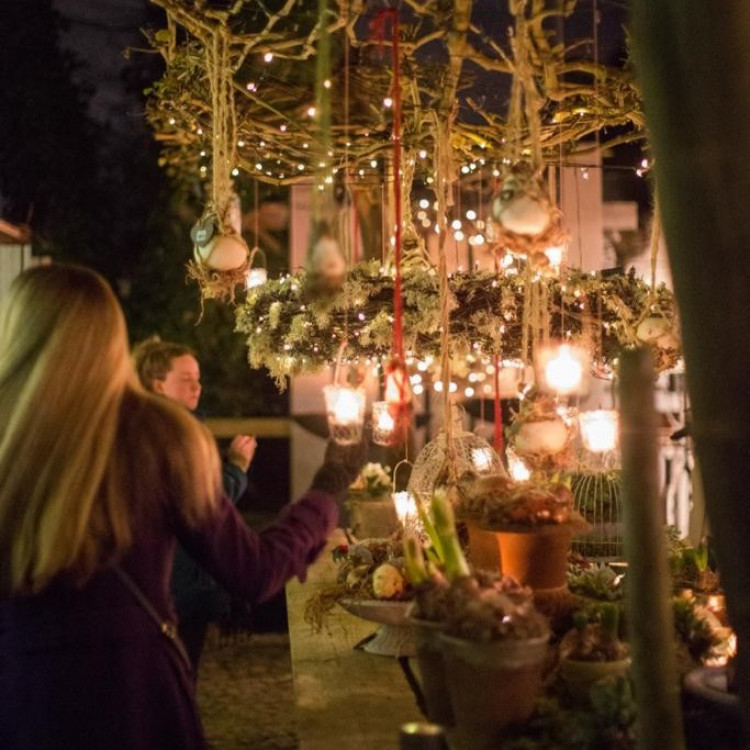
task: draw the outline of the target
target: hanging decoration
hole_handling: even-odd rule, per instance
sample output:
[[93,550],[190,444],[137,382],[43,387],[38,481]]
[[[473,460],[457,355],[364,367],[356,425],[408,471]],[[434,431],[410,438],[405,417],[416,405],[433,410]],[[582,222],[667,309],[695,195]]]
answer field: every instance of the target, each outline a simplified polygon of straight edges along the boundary
[[342,362],[342,355],[347,343],[343,342],[340,348],[331,384],[324,386],[323,391],[330,436],[333,441],[341,445],[351,445],[359,443],[362,439],[366,402],[366,393],[358,373],[354,370],[353,382],[340,382],[340,376],[343,369]]
[[413,398],[404,353],[402,270],[403,230],[403,209],[402,186],[401,99],[400,36],[399,11],[393,7],[380,12],[376,18],[375,27],[378,44],[383,46],[389,22],[391,29],[391,56],[393,69],[391,90],[392,112],[392,150],[394,223],[393,260],[394,283],[393,288],[393,342],[390,360],[384,368],[384,397],[393,425],[389,445],[406,441],[413,410]]
[[494,252],[501,255],[509,253],[526,260],[531,271],[542,271],[552,266],[547,250],[564,246],[568,239],[562,225],[562,215],[550,197],[547,185],[543,178],[544,164],[541,141],[541,112],[544,100],[537,87],[535,76],[536,72],[530,58],[530,35],[527,16],[527,2],[519,0],[511,5],[515,20],[514,32],[511,38],[513,74],[507,132],[509,165],[500,179],[498,188],[491,202],[491,213],[495,223],[493,230]]
[[306,266],[305,288],[312,299],[329,300],[340,288],[346,278],[347,262],[335,232],[332,227],[337,209],[335,194],[335,171],[331,157],[331,43],[329,29],[332,13],[328,6],[328,0],[318,0],[318,42],[316,54],[316,84],[314,118],[317,124],[317,179],[312,191],[312,222]]
[[[347,339],[347,361],[378,363],[391,355],[393,332],[393,276],[383,271],[378,260],[352,266],[341,289],[331,304],[308,303],[304,288],[304,271],[271,280],[256,289],[236,311],[236,329],[246,335],[251,367],[268,369],[282,390],[288,376],[317,373],[337,360],[340,343]],[[527,288],[522,278],[486,271],[455,273],[445,280],[449,337],[442,326],[443,304],[439,294],[440,282],[433,268],[416,264],[403,270],[404,327],[405,357],[439,364],[446,337],[449,351],[454,360],[483,362],[498,354],[505,362],[527,360],[524,319]],[[635,332],[641,321],[650,316],[676,320],[676,305],[673,293],[662,284],[653,289],[634,273],[601,275],[569,270],[549,282],[548,304],[555,312],[548,323],[551,338],[579,338],[591,323],[590,309],[596,309],[597,341],[595,372],[604,374],[611,370],[621,350],[642,345]],[[661,338],[651,343],[656,372],[663,372],[678,365],[682,356],[678,342],[670,339],[668,348],[661,348]],[[437,372],[435,380],[444,380]]]
[[532,390],[521,402],[519,410],[508,429],[508,443],[516,456],[522,460],[527,467],[533,471],[551,474],[571,468],[574,463],[573,442],[576,432],[576,424],[569,419],[567,413],[562,413],[559,405],[555,397]]
[[205,47],[206,67],[210,85],[212,109],[212,164],[211,197],[202,216],[190,231],[194,247],[194,258],[187,264],[188,277],[196,281],[201,289],[201,300],[214,299],[234,301],[236,286],[245,284],[249,265],[249,249],[241,234],[241,210],[239,199],[233,191],[231,172],[234,168],[236,147],[236,119],[234,107],[233,78],[230,43],[231,35],[226,25],[216,25],[211,29],[210,43]]

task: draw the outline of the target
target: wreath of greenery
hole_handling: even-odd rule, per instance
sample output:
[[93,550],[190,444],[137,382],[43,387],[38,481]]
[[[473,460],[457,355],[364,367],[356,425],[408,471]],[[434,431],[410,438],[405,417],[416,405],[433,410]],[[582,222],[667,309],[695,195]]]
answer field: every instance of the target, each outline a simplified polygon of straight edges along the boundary
[[[452,358],[526,360],[523,350],[524,309],[530,284],[547,284],[549,332],[551,337],[589,340],[597,372],[610,372],[621,348],[640,345],[638,326],[649,317],[664,320],[669,331],[677,332],[677,314],[673,294],[662,284],[652,288],[632,270],[627,273],[589,273],[578,270],[565,271],[558,278],[530,277],[481,270],[453,273],[449,278],[450,300],[450,342]],[[373,260],[352,266],[343,287],[333,299],[323,302],[307,298],[304,270],[249,290],[245,301],[236,311],[236,331],[247,334],[249,364],[254,368],[266,368],[282,391],[289,376],[316,373],[337,360],[345,340],[344,363],[379,362],[391,354],[393,342],[393,269]],[[439,275],[432,266],[409,266],[402,271],[404,346],[408,355],[420,359],[440,358]],[[674,366],[681,357],[677,335],[651,342],[657,373]]]

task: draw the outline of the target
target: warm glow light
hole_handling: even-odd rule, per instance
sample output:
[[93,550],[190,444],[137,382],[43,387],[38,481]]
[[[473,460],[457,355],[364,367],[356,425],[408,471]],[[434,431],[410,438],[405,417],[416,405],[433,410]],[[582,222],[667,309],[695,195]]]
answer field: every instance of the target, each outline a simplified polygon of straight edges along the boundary
[[586,449],[594,453],[604,453],[612,451],[616,448],[618,440],[618,413],[613,410],[594,410],[580,413],[578,417],[582,440]]
[[531,476],[531,472],[523,461],[508,450],[508,458],[509,472],[512,479],[519,482],[528,480]]
[[267,271],[265,268],[260,267],[256,268],[252,268],[248,270],[246,284],[247,289],[249,289],[263,285],[267,280]]
[[473,448],[471,454],[472,463],[477,472],[486,472],[490,470],[493,464],[493,458],[491,448]]
[[393,442],[394,432],[396,425],[395,421],[389,410],[389,404],[385,401],[380,401],[372,403],[372,439],[374,443],[382,445],[388,445]]
[[538,385],[543,389],[565,395],[584,393],[588,368],[588,354],[585,349],[566,343],[540,347],[537,352],[536,363],[538,374]]
[[392,497],[399,522],[404,526],[413,525],[418,518],[418,512],[415,497],[410,491],[400,491],[392,493]]
[[328,385],[323,388],[330,432],[333,440],[340,444],[357,444],[361,439],[366,399],[365,392],[362,388],[353,388],[336,385]]

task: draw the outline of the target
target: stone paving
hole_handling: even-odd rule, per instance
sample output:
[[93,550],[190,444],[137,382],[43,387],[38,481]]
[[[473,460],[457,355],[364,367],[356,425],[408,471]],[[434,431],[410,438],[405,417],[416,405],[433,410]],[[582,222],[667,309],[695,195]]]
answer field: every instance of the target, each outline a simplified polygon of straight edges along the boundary
[[294,705],[288,633],[284,632],[223,634],[211,629],[202,660],[198,683],[198,702],[211,750],[297,750],[298,746],[293,717]]

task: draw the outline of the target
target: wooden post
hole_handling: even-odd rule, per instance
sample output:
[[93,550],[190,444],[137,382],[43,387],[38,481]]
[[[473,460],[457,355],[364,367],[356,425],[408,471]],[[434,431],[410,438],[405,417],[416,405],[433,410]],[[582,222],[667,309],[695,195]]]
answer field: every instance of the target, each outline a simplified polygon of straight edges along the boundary
[[676,664],[670,578],[667,559],[658,467],[657,417],[654,402],[654,372],[649,348],[624,351],[620,357],[621,438],[626,556],[628,564],[627,589],[627,623],[633,658],[633,672],[639,728],[637,747],[641,750],[681,750],[685,747],[679,697],[680,687]]

